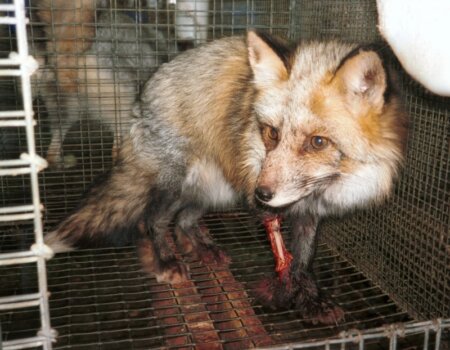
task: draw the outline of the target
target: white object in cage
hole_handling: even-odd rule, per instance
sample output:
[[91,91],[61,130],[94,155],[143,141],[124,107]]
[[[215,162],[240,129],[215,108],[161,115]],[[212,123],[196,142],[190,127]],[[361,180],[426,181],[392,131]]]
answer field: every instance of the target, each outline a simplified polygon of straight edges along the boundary
[[450,11],[450,0],[395,0],[377,0],[379,29],[382,35],[389,43],[405,70],[432,92],[446,96],[450,96],[450,47],[449,43],[450,23],[449,19]]
[[209,2],[208,0],[176,0],[176,13],[175,18],[177,40],[186,40],[193,41],[197,44],[206,42],[207,38],[207,34]]
[[46,167],[46,162],[36,154],[35,148],[34,131],[30,76],[38,68],[38,64],[28,53],[28,47],[26,33],[26,21],[24,0],[14,0],[13,4],[0,4],[0,25],[15,25],[18,53],[12,52],[7,59],[0,59],[0,76],[15,76],[20,78],[20,82],[23,105],[23,109],[18,110],[4,111],[0,112],[0,127],[25,127],[27,142],[27,153],[21,154],[21,159],[0,161],[0,176],[30,175],[32,204],[27,205],[4,207],[0,208],[0,222],[12,222],[32,219],[34,223],[35,242],[28,251],[23,251],[0,254],[0,266],[6,266],[30,263],[36,263],[38,275],[38,293],[33,293],[8,296],[0,298],[0,310],[10,310],[38,306],[40,310],[41,329],[36,336],[27,338],[1,342],[0,347],[5,350],[12,349],[21,349],[41,346],[47,350],[52,349],[52,343],[56,335],[50,326],[46,269],[45,260],[53,256],[51,249],[44,244],[42,227],[41,214],[42,207],[40,201],[37,173]]

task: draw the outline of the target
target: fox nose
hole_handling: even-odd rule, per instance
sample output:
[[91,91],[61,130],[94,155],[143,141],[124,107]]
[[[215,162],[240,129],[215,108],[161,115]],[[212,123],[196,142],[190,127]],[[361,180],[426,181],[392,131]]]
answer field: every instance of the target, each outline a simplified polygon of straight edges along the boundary
[[260,186],[255,189],[255,195],[256,199],[262,202],[267,202],[271,200],[273,198],[274,194],[271,190],[271,189],[265,186]]

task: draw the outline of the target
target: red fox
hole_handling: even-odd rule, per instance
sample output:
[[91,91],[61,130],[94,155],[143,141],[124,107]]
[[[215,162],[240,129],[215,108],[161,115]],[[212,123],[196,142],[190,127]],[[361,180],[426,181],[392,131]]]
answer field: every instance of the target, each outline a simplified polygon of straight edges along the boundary
[[376,49],[337,42],[314,42],[292,45],[266,34],[250,31],[243,37],[223,38],[185,52],[161,67],[147,83],[133,110],[136,119],[120,152],[117,164],[101,184],[93,187],[76,210],[47,235],[47,242],[58,249],[122,244],[134,239],[147,239],[151,244],[153,270],[159,281],[172,282],[188,278],[188,268],[175,255],[165,238],[172,220],[176,223],[176,234],[204,261],[226,264],[230,260],[199,227],[198,220],[207,210],[234,206],[242,201],[262,215],[281,214],[291,222],[293,262],[283,280],[275,278],[267,284],[262,301],[276,308],[296,308],[302,314],[322,323],[334,323],[343,317],[343,312],[319,291],[311,271],[317,225],[320,218],[330,214],[338,214],[384,200],[389,194],[403,158],[407,131],[407,120],[392,82],[392,73],[386,68],[385,61]]

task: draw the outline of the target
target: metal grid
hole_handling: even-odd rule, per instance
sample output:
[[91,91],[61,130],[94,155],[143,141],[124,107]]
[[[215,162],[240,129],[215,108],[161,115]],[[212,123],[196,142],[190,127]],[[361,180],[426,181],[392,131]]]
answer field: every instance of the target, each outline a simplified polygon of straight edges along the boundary
[[[160,347],[194,349],[236,349],[293,344],[299,347],[323,348],[320,342],[339,344],[348,343],[347,349],[355,347],[358,340],[364,339],[365,349],[387,349],[395,340],[399,349],[427,344],[428,348],[448,341],[450,322],[443,322],[440,330],[438,321],[415,324],[410,316],[396,305],[390,297],[354,266],[324,243],[319,246],[315,269],[320,285],[329,291],[346,313],[345,322],[336,326],[313,326],[292,311],[276,312],[262,307],[253,298],[253,284],[273,271],[273,261],[263,228],[255,223],[255,219],[244,213],[210,215],[203,220],[218,243],[228,251],[233,261],[229,269],[219,269],[194,261],[190,262],[192,281],[175,286],[159,284],[144,273],[133,248],[89,250],[58,256],[49,263],[49,287],[52,292],[50,303],[52,322],[59,334],[55,349],[145,349]],[[37,323],[35,310],[24,310],[2,319],[4,338],[9,339],[28,334]],[[36,277],[32,270],[16,269],[1,273],[1,292],[31,288]],[[395,323],[396,327],[376,328]],[[441,333],[436,339],[436,332],[439,328]]]
[[351,42],[371,42],[381,39],[376,26],[377,22],[377,16],[376,1],[368,0],[350,1],[352,0],[311,0],[309,1],[292,1],[291,22],[291,37],[305,39],[338,39]]
[[[205,221],[217,239],[235,259],[229,270],[214,270],[197,262],[192,262],[193,280],[180,289],[158,284],[141,271],[133,249],[84,251],[58,257],[50,262],[49,271],[52,322],[60,333],[56,348],[67,349],[146,349],[151,347],[200,348],[244,348],[252,346],[286,348],[354,349],[411,348],[448,348],[448,321],[415,321],[450,317],[450,257],[448,136],[450,101],[427,94],[406,76],[402,76],[405,101],[413,120],[407,165],[393,199],[382,208],[357,213],[349,219],[330,220],[322,225],[324,240],[315,266],[322,286],[328,289],[346,312],[346,321],[337,327],[311,326],[292,311],[272,312],[253,302],[252,283],[271,271],[273,263],[265,236],[261,229],[245,214],[210,216]],[[162,34],[167,45],[158,47],[152,52],[144,51],[144,44],[155,44],[155,40],[143,40],[141,45],[127,53],[127,58],[139,62],[155,54],[162,60],[169,59],[179,51],[210,39],[241,33],[250,27],[257,27],[289,38],[316,39],[337,38],[348,41],[371,41],[379,39],[376,27],[376,8],[374,0],[284,1],[264,0],[197,0],[197,10],[200,27],[188,25],[194,36],[186,36],[186,17],[193,16],[180,5],[187,1],[115,0],[97,2],[96,20],[109,13],[114,20],[106,26],[113,34],[125,29],[139,34],[150,28]],[[78,93],[79,120],[72,124],[62,146],[63,156],[68,156],[65,168],[50,167],[40,177],[40,189],[45,208],[44,217],[45,227],[49,229],[77,204],[83,192],[93,180],[112,166],[113,133],[127,122],[115,106],[106,111],[114,112],[114,121],[94,120],[85,107],[85,98]],[[38,90],[39,96],[33,104],[39,124],[36,131],[39,152],[45,154],[50,143],[49,114],[56,111],[59,127],[65,123],[63,97],[70,95],[62,89],[51,92],[60,101],[50,108],[44,101],[47,93]],[[4,341],[33,336],[39,327],[38,308],[0,314]],[[0,270],[0,296],[24,293],[36,293],[37,274],[30,266],[14,267]],[[5,253],[29,247],[34,238],[32,225],[21,222],[5,225],[0,223],[0,251]],[[30,202],[30,185],[26,176],[0,177],[0,206],[18,206]],[[39,17],[36,0],[30,0],[30,49],[38,58],[56,54],[45,46],[48,40]],[[0,131],[1,160],[16,157],[27,148],[25,134],[19,127]],[[2,109],[21,108],[20,87],[15,80],[1,77],[0,88]],[[15,34],[11,27],[0,26],[0,58],[5,58],[16,45]],[[133,80],[137,92],[148,71],[138,64]],[[134,34],[124,41],[132,45],[143,38]],[[112,57],[111,52],[96,50],[95,57]],[[123,65],[114,59],[110,69],[119,72]],[[55,64],[47,60],[41,67],[52,70]],[[102,105],[90,113],[97,114],[105,110]],[[83,57],[84,53],[72,52],[72,57]],[[87,37],[78,37],[75,42],[83,42]],[[113,38],[103,39],[104,43],[113,42]],[[86,26],[99,25],[91,21]],[[79,80],[80,88],[87,85]],[[84,67],[74,66],[80,72]]]
[[38,67],[37,62],[28,55],[25,8],[23,1],[16,0],[10,4],[0,4],[0,25],[9,25],[13,27],[16,35],[17,51],[11,52],[7,58],[0,58],[0,77],[17,77],[20,85],[21,103],[15,108],[3,108],[0,112],[0,127],[4,128],[15,127],[25,129],[26,141],[26,153],[22,153],[19,160],[7,158],[0,161],[0,178],[22,175],[28,184],[31,196],[30,203],[23,205],[1,205],[0,210],[0,223],[11,223],[25,221],[32,221],[34,233],[33,245],[24,247],[16,247],[15,251],[0,253],[0,267],[10,269],[16,266],[22,267],[27,264],[32,264],[33,271],[38,274],[38,278],[34,281],[35,292],[25,291],[2,294],[0,298],[0,310],[3,312],[11,310],[22,310],[29,307],[37,307],[38,327],[37,331],[27,337],[23,337],[14,340],[0,339],[0,349],[20,349],[41,346],[45,349],[51,349],[51,343],[55,336],[50,326],[46,268],[46,259],[51,258],[52,252],[44,244],[38,181],[38,172],[46,167],[46,162],[35,153],[34,125],[32,105],[30,76]]

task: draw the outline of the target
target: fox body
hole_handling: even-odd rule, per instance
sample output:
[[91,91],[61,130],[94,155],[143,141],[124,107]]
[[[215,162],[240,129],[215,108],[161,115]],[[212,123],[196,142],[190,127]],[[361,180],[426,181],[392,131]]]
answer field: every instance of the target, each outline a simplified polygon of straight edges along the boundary
[[169,223],[175,220],[177,236],[191,251],[207,262],[228,263],[227,257],[199,227],[198,220],[206,210],[229,207],[243,201],[263,217],[279,213],[291,221],[293,262],[283,281],[275,278],[263,284],[262,301],[275,307],[293,307],[321,322],[332,323],[342,317],[342,311],[327,300],[317,288],[310,269],[315,245],[316,229],[319,219],[325,215],[343,213],[351,209],[382,201],[389,194],[403,156],[406,128],[406,120],[380,55],[373,49],[335,42],[289,45],[268,35],[249,31],[246,37],[224,38],[186,52],[161,67],[147,83],[133,110],[136,119],[120,152],[117,164],[101,184],[93,187],[77,209],[47,235],[47,241],[58,249],[128,243],[131,237],[145,236],[152,255],[151,269],[160,281],[182,281],[188,274],[187,268],[175,256],[165,239]]
[[108,8],[101,8],[101,2],[97,0],[78,0],[71,2],[60,0],[37,0],[37,15],[43,25],[47,40],[46,45],[35,53],[42,64],[48,66],[39,70],[35,83],[37,93],[44,101],[47,111],[52,137],[47,153],[47,159],[51,165],[60,166],[64,164],[61,158],[61,150],[65,135],[74,123],[78,121],[81,115],[100,120],[111,129],[114,135],[114,150],[117,150],[123,135],[128,133],[131,122],[130,112],[132,104],[135,100],[139,87],[163,61],[161,56],[157,56],[156,49],[161,52],[167,51],[167,42],[161,33],[145,26],[142,31],[137,31],[135,22],[126,15]]

